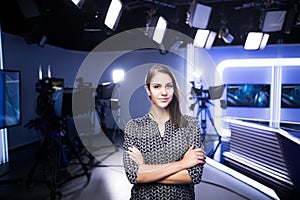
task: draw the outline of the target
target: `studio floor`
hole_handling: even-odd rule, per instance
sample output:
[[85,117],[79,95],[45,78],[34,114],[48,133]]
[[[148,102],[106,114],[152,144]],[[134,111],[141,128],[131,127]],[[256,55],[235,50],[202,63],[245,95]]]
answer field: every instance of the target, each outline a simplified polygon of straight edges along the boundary
[[[36,156],[40,149],[40,143],[35,143],[13,151],[10,155],[10,162],[1,166],[2,174],[0,178],[0,199],[11,200],[24,200],[28,199],[33,200],[55,199],[76,200],[100,200],[126,200],[130,199],[130,193],[131,185],[128,181],[124,172],[122,161],[123,150],[110,142],[104,134],[95,135],[92,140],[87,140],[86,143],[96,159],[94,160],[83,154],[81,155],[81,159],[88,170],[90,177],[86,174],[76,158],[69,163],[69,174],[64,171],[61,172],[62,176],[67,176],[61,184],[51,187],[43,181],[36,181],[39,180],[53,180],[53,176],[47,174],[43,174],[38,167],[34,171],[35,177],[29,181],[29,173],[33,165],[36,161]],[[207,200],[222,199],[227,200],[263,200],[278,199],[274,193],[265,194],[262,187],[258,188],[251,186],[248,181],[247,177],[240,179],[235,177],[235,172],[230,169],[222,171],[223,165],[209,158],[208,157],[203,173],[202,182],[195,186],[196,199]],[[56,179],[62,178],[57,175]],[[50,186],[54,182],[50,181]]]

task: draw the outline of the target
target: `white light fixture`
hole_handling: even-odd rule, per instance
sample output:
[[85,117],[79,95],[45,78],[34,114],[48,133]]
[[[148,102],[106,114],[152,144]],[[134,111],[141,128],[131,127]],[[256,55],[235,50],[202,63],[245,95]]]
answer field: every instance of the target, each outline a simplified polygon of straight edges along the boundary
[[205,49],[210,49],[212,46],[216,36],[216,32],[210,31],[210,32],[205,45]]
[[104,23],[106,26],[113,30],[115,30],[116,29],[121,16],[123,10],[123,6],[120,0],[112,0],[109,7]]
[[195,44],[193,45],[201,48],[203,48],[204,47],[209,34],[209,30],[206,30],[198,29],[195,36],[193,44]]
[[83,5],[85,1],[86,0],[71,0],[80,10]]
[[264,12],[262,16],[261,17],[261,22],[260,27],[262,32],[272,32],[281,31],[281,30],[283,26],[284,20],[285,22],[286,11],[280,11],[276,10],[278,11],[268,11]]
[[266,32],[263,36],[262,41],[261,39],[260,50],[263,50],[265,47],[267,43],[269,38],[269,34],[266,34]]
[[189,6],[189,11],[187,12],[187,16],[186,23],[189,24],[190,27],[193,27],[202,29],[206,29],[207,27],[210,16],[210,15],[212,8],[208,6],[196,3],[191,3],[190,8]]
[[125,76],[124,70],[120,69],[116,69],[115,71],[114,69],[112,74],[114,83],[117,83],[124,80],[124,76]]
[[260,50],[264,49],[267,43],[269,36],[269,34],[265,34],[261,32],[249,32],[247,36],[246,41],[244,45],[244,49],[247,50],[256,50],[260,49]]
[[163,40],[167,27],[167,22],[164,17],[160,16],[161,17],[155,16],[150,16],[146,23],[146,28],[144,34],[159,44],[161,44]]
[[161,44],[165,34],[167,26],[167,22],[164,18],[160,16],[158,19],[155,29],[153,34],[152,39],[159,44]]
[[216,33],[212,31],[206,30],[198,29],[195,36],[193,43],[193,45],[198,47],[203,48],[210,49],[213,43],[216,36]]

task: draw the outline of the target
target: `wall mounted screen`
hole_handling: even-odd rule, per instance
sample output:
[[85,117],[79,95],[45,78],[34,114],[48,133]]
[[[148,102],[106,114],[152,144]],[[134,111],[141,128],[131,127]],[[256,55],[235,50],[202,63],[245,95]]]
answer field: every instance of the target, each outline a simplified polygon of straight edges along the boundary
[[4,69],[0,70],[0,129],[18,125],[21,123],[20,108],[20,73],[19,71],[7,70],[2,70]]
[[281,99],[281,107],[284,108],[300,108],[300,84],[282,84]]
[[226,85],[227,91],[227,99],[226,97],[228,107],[269,107],[270,105],[270,85],[268,84],[228,84]]

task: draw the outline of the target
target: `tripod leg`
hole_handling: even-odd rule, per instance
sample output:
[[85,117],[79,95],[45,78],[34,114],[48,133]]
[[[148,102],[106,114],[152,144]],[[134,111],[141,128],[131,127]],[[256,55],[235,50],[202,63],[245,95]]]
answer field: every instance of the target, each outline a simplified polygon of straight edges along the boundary
[[221,136],[219,136],[218,143],[216,147],[210,157],[213,158],[214,158],[214,156],[217,150],[221,143]]
[[84,171],[84,176],[85,174],[89,182],[91,174],[86,166],[83,162],[76,148],[75,147],[74,143],[70,137],[69,134],[65,134],[67,135],[64,137],[68,137],[65,139],[68,141],[66,141],[70,149],[74,154],[77,159],[82,167]]
[[205,139],[206,135],[206,115],[205,111],[206,112],[205,108],[203,108],[201,104],[198,101],[198,108],[197,117],[199,121],[201,126],[201,130],[202,130],[201,132],[200,141],[203,143]]
[[207,110],[207,114],[212,125],[215,131],[219,138],[218,139],[218,143],[213,152],[210,156],[212,158],[214,158],[214,156],[217,150],[221,143],[221,137],[218,132],[215,126],[214,121],[208,108],[206,108]]
[[58,171],[57,169],[59,165],[61,149],[60,150],[61,142],[61,136],[59,136],[56,138],[53,137],[51,142],[51,146],[50,159],[51,175],[50,188],[50,194],[51,200],[54,199],[52,200],[56,199],[58,194],[60,194],[57,190],[57,175]]
[[[37,154],[37,158],[29,172],[28,177],[28,183],[30,184],[32,182],[34,173],[35,173],[37,167],[44,158],[43,159],[45,152],[46,154],[47,147],[47,143],[50,142],[46,139],[48,138],[44,138],[41,145],[39,150]],[[44,170],[44,165],[43,168]]]
[[206,108],[206,113],[215,131],[218,136],[219,136],[218,132],[215,126],[214,121],[208,108]]

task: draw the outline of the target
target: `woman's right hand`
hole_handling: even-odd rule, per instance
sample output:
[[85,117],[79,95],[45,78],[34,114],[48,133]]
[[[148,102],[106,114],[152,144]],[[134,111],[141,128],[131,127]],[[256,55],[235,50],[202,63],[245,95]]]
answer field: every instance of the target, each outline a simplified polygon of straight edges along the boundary
[[128,147],[128,149],[127,153],[128,153],[130,158],[138,165],[144,164],[144,159],[142,153],[134,146],[130,147]]
[[190,168],[199,164],[205,164],[206,157],[206,153],[203,148],[194,148],[194,143],[187,151],[184,155],[184,157],[180,161],[181,163],[185,169]]

